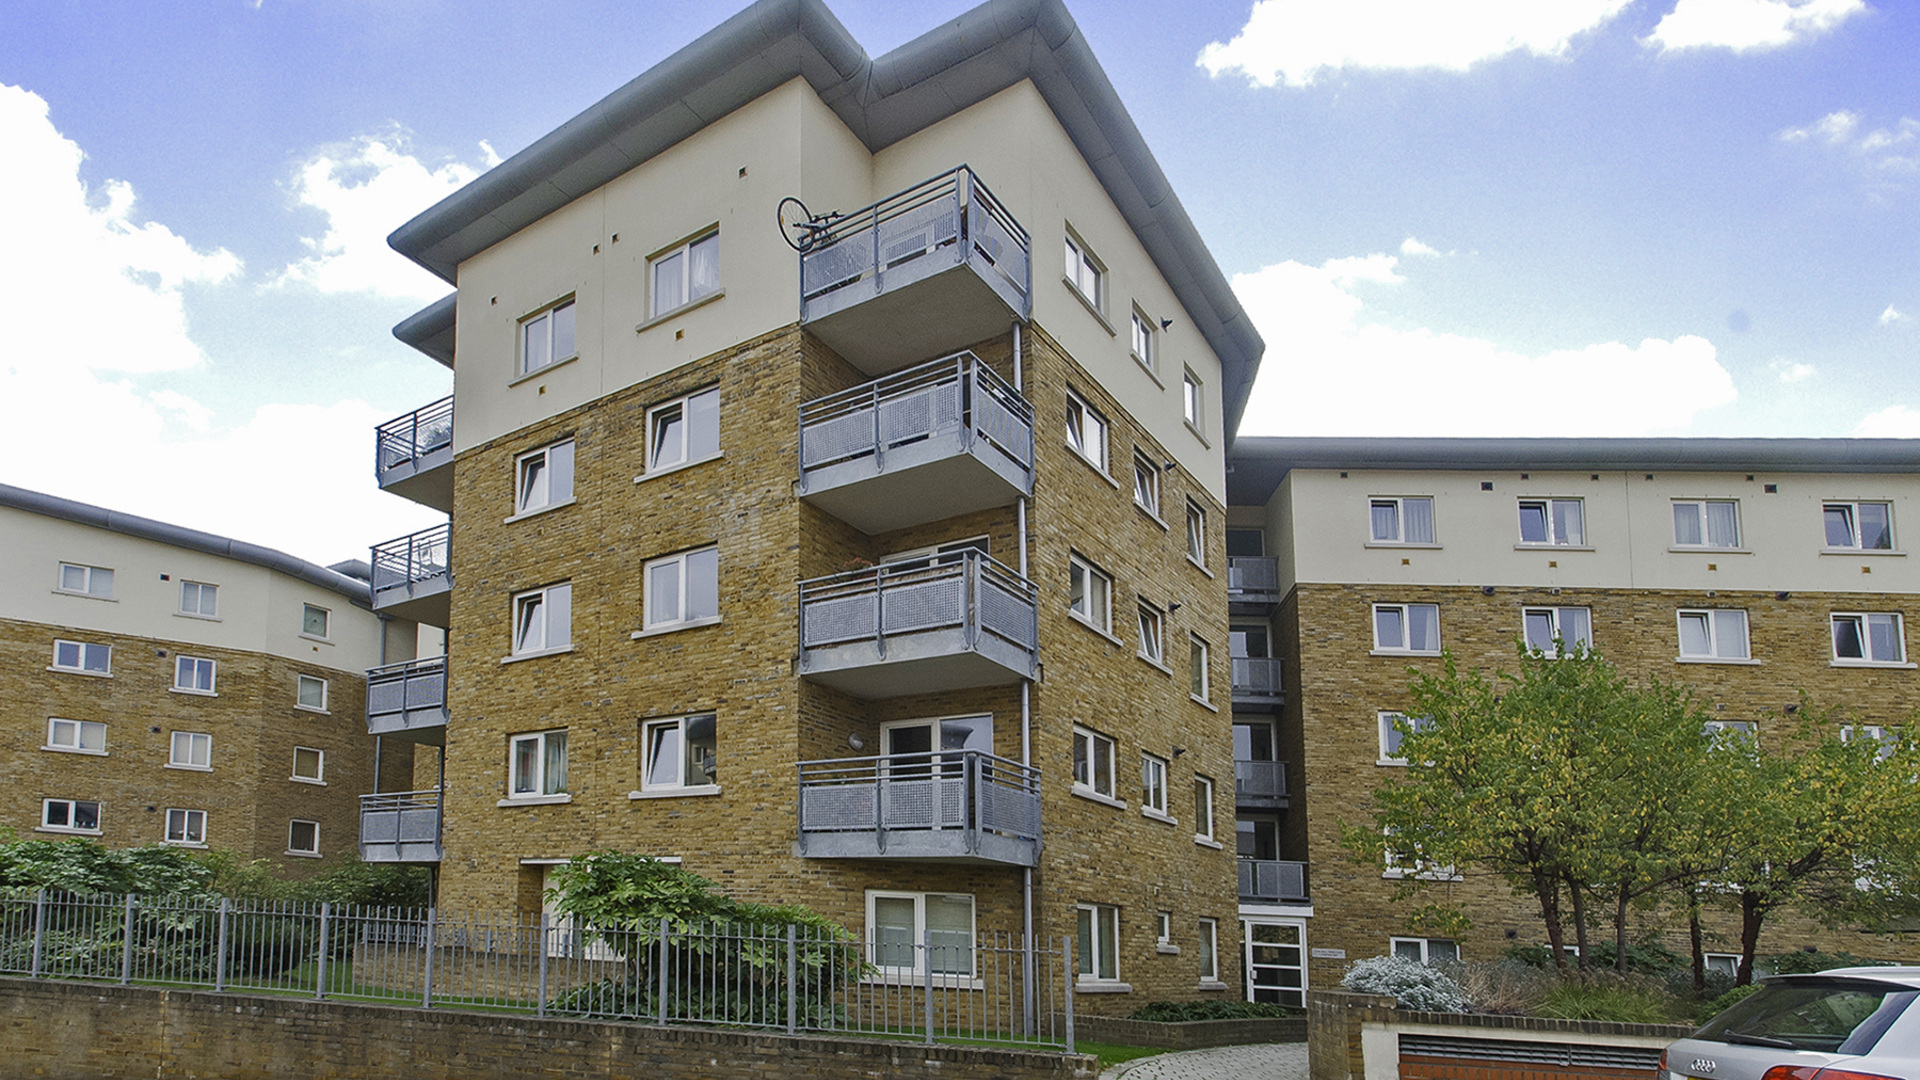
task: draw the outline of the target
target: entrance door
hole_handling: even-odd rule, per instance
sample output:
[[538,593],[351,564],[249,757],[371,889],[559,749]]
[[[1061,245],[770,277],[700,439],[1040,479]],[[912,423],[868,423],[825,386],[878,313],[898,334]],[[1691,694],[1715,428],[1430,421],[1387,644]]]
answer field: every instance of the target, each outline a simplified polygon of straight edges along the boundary
[[983,715],[891,723],[882,726],[882,818],[888,828],[963,828],[968,822],[962,751],[992,752],[991,715]]
[[550,929],[546,945],[549,956],[598,961],[613,961],[619,958],[606,942],[583,930],[576,922],[574,917],[561,911],[553,880],[556,865],[546,865],[541,868],[542,909],[547,918]]
[[1278,1004],[1294,1008],[1304,1008],[1304,994],[1307,984],[1305,936],[1305,920],[1244,919],[1243,980],[1249,1001]]

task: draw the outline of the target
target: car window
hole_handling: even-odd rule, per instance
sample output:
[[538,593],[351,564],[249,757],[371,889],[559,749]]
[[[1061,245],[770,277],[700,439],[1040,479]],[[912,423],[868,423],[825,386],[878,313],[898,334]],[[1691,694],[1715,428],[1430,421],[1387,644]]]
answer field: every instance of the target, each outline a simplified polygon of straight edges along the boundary
[[1695,1038],[1725,1042],[1774,1040],[1794,1049],[1849,1054],[1866,1054],[1919,992],[1869,980],[1796,981],[1769,984],[1700,1028]]

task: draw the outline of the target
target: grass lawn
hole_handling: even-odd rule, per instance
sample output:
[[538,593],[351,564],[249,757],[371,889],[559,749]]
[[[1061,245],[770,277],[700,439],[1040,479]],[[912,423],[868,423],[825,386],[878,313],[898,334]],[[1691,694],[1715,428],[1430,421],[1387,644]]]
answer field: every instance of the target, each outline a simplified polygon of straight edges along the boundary
[[1076,1042],[1076,1051],[1083,1053],[1091,1053],[1098,1056],[1101,1071],[1131,1060],[1170,1052],[1170,1048],[1142,1047],[1096,1042],[1079,1038]]

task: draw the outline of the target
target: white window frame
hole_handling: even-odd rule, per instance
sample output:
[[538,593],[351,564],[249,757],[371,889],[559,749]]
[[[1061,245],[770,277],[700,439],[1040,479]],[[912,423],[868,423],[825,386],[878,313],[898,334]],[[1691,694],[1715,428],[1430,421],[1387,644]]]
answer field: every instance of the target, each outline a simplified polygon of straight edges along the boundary
[[1215,819],[1215,785],[1212,778],[1197,774],[1194,777],[1194,803],[1196,816],[1194,838],[1196,842],[1209,843],[1217,843]]
[[167,808],[165,812],[165,842],[171,845],[204,849],[209,846],[207,839],[207,811],[201,809],[183,808]]
[[[1741,518],[1739,500],[1720,498],[1702,498],[1698,499],[1672,499],[1674,511],[1674,528],[1673,547],[1686,550],[1741,550],[1743,530]],[[1729,543],[1715,543],[1711,539],[1709,506],[1725,505],[1733,507],[1733,526],[1734,534]],[[1682,507],[1691,508],[1695,515],[1701,540],[1696,543],[1687,543],[1680,540],[1679,512]]]
[[1064,234],[1065,243],[1063,265],[1063,277],[1079,296],[1097,313],[1103,313],[1107,288],[1107,271],[1104,265],[1072,229],[1069,225]]
[[[1900,612],[1831,612],[1830,619],[1830,639],[1832,646],[1832,665],[1837,666],[1914,667],[1907,660],[1904,638],[1904,619]],[[1896,653],[1892,656],[1875,656],[1871,629],[1875,621],[1891,620]],[[1840,653],[1839,627],[1844,621],[1854,624],[1856,640],[1860,643],[1862,656],[1844,658]]]
[[1150,373],[1157,373],[1157,351],[1156,328],[1152,319],[1136,305],[1131,311],[1130,338],[1130,349],[1132,357]]
[[[717,543],[646,561],[642,577],[643,633],[653,633],[714,624],[720,621],[718,605],[720,575]],[[699,567],[711,564],[713,568],[713,596],[716,610],[710,614],[691,615],[689,609],[690,577],[696,562]],[[673,612],[665,617],[656,617],[654,587],[656,572],[673,572],[676,602]],[[712,559],[703,558],[711,552]]]
[[[327,679],[305,674],[298,674],[296,680],[296,709],[324,714],[329,714],[328,704],[330,687]],[[319,705],[313,705],[305,701],[307,688],[313,684],[317,684],[319,689]]]
[[1070,388],[1067,392],[1066,423],[1066,445],[1104,476],[1107,472],[1110,426],[1106,418],[1081,395]]
[[[289,779],[294,782],[325,786],[326,754],[324,749],[304,746],[295,746],[293,764]],[[302,753],[312,754],[316,765],[313,776],[302,775],[300,770]]]
[[[1430,495],[1412,496],[1375,496],[1368,497],[1368,529],[1369,543],[1375,545],[1418,546],[1422,547],[1437,546],[1437,525],[1434,520],[1434,497]],[[1422,502],[1427,503],[1427,520],[1434,528],[1435,536],[1429,540],[1407,539],[1407,503]],[[1375,528],[1374,510],[1391,505],[1394,511],[1393,534],[1390,538],[1381,536]]]
[[[1562,654],[1553,642],[1558,641],[1568,646],[1568,655],[1574,655],[1582,643],[1592,650],[1592,617],[1590,607],[1576,606],[1526,606],[1522,608],[1522,641],[1532,650],[1533,644],[1527,637],[1527,618],[1543,614],[1549,619],[1550,633],[1547,644],[1538,650],[1546,657],[1556,658]],[[1565,632],[1566,612],[1585,612],[1587,632],[1584,639],[1577,636],[1570,640],[1566,639]]]
[[[1384,868],[1382,878],[1393,879],[1411,876],[1433,881],[1458,881],[1462,878],[1453,865],[1438,866],[1433,860],[1419,857],[1417,851],[1410,860],[1408,854],[1393,849],[1390,840],[1383,853]],[[1385,833],[1389,837],[1393,834],[1389,828]]]
[[1173,822],[1168,806],[1169,765],[1168,760],[1143,751],[1141,759],[1142,792],[1141,809],[1143,814]]
[[1155,606],[1142,599],[1137,602],[1137,623],[1139,634],[1139,657],[1158,666],[1164,666],[1165,622],[1163,613]]
[[[720,228],[715,224],[670,247],[657,252],[647,260],[647,286],[651,319],[658,320],[721,293]],[[712,244],[714,277],[711,284],[696,295],[693,268],[695,249]],[[661,285],[669,276],[676,276],[680,300],[676,303],[663,303]],[[668,263],[676,257],[680,260],[677,271],[671,275],[665,273]]]
[[211,735],[207,733],[176,730],[169,734],[169,757],[166,768],[208,772],[212,771],[211,760]]
[[[645,793],[701,794],[718,793],[720,789],[717,779],[717,714],[710,712],[647,720],[641,723],[640,764],[640,792]],[[691,773],[694,766],[689,760],[689,727],[701,719],[713,725],[715,734],[713,754],[696,778]],[[674,777],[671,781],[655,781],[654,776],[654,754],[655,732],[669,730],[677,732]]]
[[[1519,546],[1545,548],[1560,547],[1583,548],[1591,546],[1589,542],[1590,528],[1585,518],[1583,497],[1521,497],[1516,500],[1516,520],[1520,530]],[[1556,508],[1563,505],[1576,506],[1579,517],[1579,537],[1564,536],[1556,525]],[[1540,507],[1546,539],[1540,540],[1526,539],[1523,514],[1529,506]]]
[[[1374,635],[1374,646],[1372,651],[1377,654],[1410,655],[1440,655],[1441,628],[1438,603],[1377,603],[1372,605],[1372,619]],[[1410,646],[1411,636],[1411,623],[1414,609],[1431,609],[1433,616],[1433,636],[1432,649],[1415,649]],[[1381,640],[1380,614],[1391,611],[1398,613],[1402,639],[1397,643],[1391,643]]]
[[[102,834],[102,807],[100,802],[93,800],[54,798],[44,798],[42,802],[42,818],[38,831],[65,833],[96,836]],[[72,824],[79,818],[81,807],[91,807],[94,824],[90,829]],[[65,807],[65,818],[68,824],[62,825],[52,823],[52,810],[56,805]]]
[[1177,948],[1172,947],[1172,915],[1170,911],[1161,910],[1156,912],[1156,943],[1164,951],[1178,952]]
[[[1389,954],[1414,959],[1425,966],[1437,961],[1456,962],[1460,959],[1457,939],[1439,938],[1422,938],[1394,936],[1390,938]],[[1452,956],[1435,955],[1436,951],[1444,953],[1445,949],[1437,949],[1441,944],[1451,948]],[[1417,957],[1407,954],[1414,951],[1418,953]]]
[[[60,672],[77,673],[103,677],[112,677],[112,646],[79,641],[71,639],[55,639],[53,659],[49,669]],[[61,659],[62,646],[71,647],[75,652],[76,664],[62,664]],[[103,657],[104,667],[92,667],[88,662],[92,656]]]
[[1409,717],[1406,713],[1396,710],[1382,710],[1377,713],[1378,723],[1378,742],[1379,756],[1375,764],[1386,766],[1404,766],[1410,763],[1399,752],[1402,736],[1395,726],[1395,720],[1404,720],[1414,732],[1422,730],[1432,721],[1426,717]]
[[[646,421],[645,475],[653,475],[677,470],[720,457],[720,421],[722,404],[719,385],[715,384],[649,408]],[[712,417],[711,449],[700,448],[697,454],[694,420],[697,402],[702,419],[710,413]],[[676,415],[678,419],[678,434],[670,446],[664,445],[661,425]],[[712,398],[712,408],[708,411],[705,401]],[[700,443],[705,441],[703,428]]]
[[1197,919],[1196,950],[1199,963],[1199,980],[1202,986],[1219,983],[1218,920],[1210,917],[1201,917]]
[[[1682,608],[1676,612],[1676,623],[1680,648],[1677,659],[1686,662],[1752,663],[1749,613],[1743,609]],[[1722,615],[1739,615],[1740,639],[1738,654],[1727,654],[1722,651]],[[1703,653],[1689,653],[1685,651],[1686,627],[1689,620],[1698,620],[1707,633],[1707,651]]]
[[[1076,962],[1076,979],[1077,983],[1114,984],[1121,982],[1119,959],[1119,907],[1113,904],[1080,903],[1076,905],[1076,931],[1078,956]],[[1103,962],[1110,963],[1112,967],[1102,970]],[[1092,933],[1082,933],[1082,929],[1090,929]]]
[[1876,754],[1876,760],[1884,760],[1892,754],[1900,737],[1900,729],[1892,726],[1876,724],[1858,725],[1848,724],[1840,727],[1840,736],[1843,742],[1851,743],[1856,739],[1868,740],[1880,744]]
[[[1075,724],[1072,730],[1074,765],[1072,790],[1076,793],[1123,806],[1116,793],[1116,761],[1117,745],[1112,737]],[[1105,762],[1105,790],[1101,786],[1101,770],[1098,764],[1102,758]]]
[[[320,822],[303,819],[290,819],[288,830],[288,841],[285,854],[296,857],[314,858],[321,855],[319,840]],[[295,840],[300,826],[308,826],[311,836],[311,846],[303,848],[297,845]]]
[[[331,609],[308,603],[303,603],[300,636],[311,640],[330,641]],[[308,629],[309,616],[318,613],[322,631],[316,634]]]
[[1136,448],[1134,456],[1134,481],[1133,496],[1135,505],[1156,519],[1160,519],[1161,492],[1160,479],[1161,467],[1152,459]]
[[[887,982],[926,979],[927,910],[929,899],[937,897],[943,899],[965,898],[970,912],[964,970],[941,971],[936,967],[931,976],[936,985],[977,986],[979,979],[977,948],[978,928],[978,904],[974,894],[936,891],[866,890],[865,910],[868,962],[876,969],[879,980]],[[911,966],[883,963],[876,914],[877,900],[910,900],[913,904],[912,946],[908,950],[913,959]],[[936,958],[945,958],[944,946],[936,945]]]
[[518,455],[515,460],[513,514],[506,520],[511,521],[575,502],[574,490],[576,441],[570,437]]
[[[568,743],[568,728],[558,728],[535,732],[521,733],[508,737],[508,802],[556,801],[563,797],[570,797],[566,783],[570,778],[564,775],[567,769],[565,762],[570,750]],[[527,742],[534,746],[534,763],[527,790],[521,790],[523,777],[519,769],[519,747]],[[562,767],[563,776],[556,786],[549,775],[548,758],[550,744],[557,738],[561,745]]]
[[1186,502],[1185,524],[1186,534],[1186,554],[1189,561],[1204,569],[1207,564],[1207,552],[1208,542],[1206,509],[1189,497]]
[[[1082,623],[1104,634],[1111,635],[1113,578],[1077,554],[1069,553],[1069,615]],[[1076,576],[1083,578],[1078,601],[1076,601],[1074,583]]]
[[[107,756],[106,741],[107,726],[104,722],[75,720],[56,717],[49,717],[46,743],[42,750],[98,756]],[[98,743],[90,747],[89,743]]]
[[1190,634],[1189,667],[1189,689],[1191,699],[1205,704],[1210,703],[1211,677],[1211,653],[1209,643],[1195,634]]
[[218,620],[219,616],[218,585],[195,581],[182,580],[180,584],[178,614],[187,617]]
[[[1863,499],[1859,500],[1822,500],[1822,530],[1823,550],[1847,553],[1873,551],[1899,551],[1892,500]],[[1883,546],[1866,547],[1864,543],[1862,516],[1860,511],[1863,506],[1885,507],[1887,519],[1887,544]],[[1844,544],[1833,544],[1827,533],[1827,512],[1837,509],[1845,509],[1851,542]]]
[[[575,296],[569,295],[522,317],[516,327],[517,376],[531,375],[578,356],[578,343]],[[537,340],[546,357],[538,363],[532,362],[534,353],[533,345]],[[569,342],[573,347],[563,355],[559,354],[556,342]],[[554,332],[563,322],[567,328],[564,337]]]
[[[511,621],[510,627],[511,659],[536,657],[567,651],[572,648],[571,629],[571,582],[567,581],[513,595],[510,607]],[[564,622],[553,614],[563,602],[567,612]],[[537,619],[529,620],[529,606],[539,611]],[[556,634],[565,640],[555,641]]]
[[[109,600],[113,599],[114,570],[110,568],[96,567],[91,565],[61,561],[58,565],[55,591],[66,594]],[[70,569],[80,571],[80,584],[77,588],[69,587],[66,580]]]
[[1731,744],[1735,740],[1751,740],[1757,744],[1759,736],[1759,727],[1755,721],[1727,721],[1710,719],[1703,722],[1701,733],[1716,745]]
[[[215,659],[175,654],[175,671],[172,690],[177,693],[207,696],[217,696],[217,677],[218,663]],[[192,677],[188,683],[183,684],[182,677],[191,665]],[[200,673],[204,670],[206,686],[200,686]]]
[[1205,384],[1191,368],[1183,368],[1183,418],[1188,427],[1204,439],[1205,431]]

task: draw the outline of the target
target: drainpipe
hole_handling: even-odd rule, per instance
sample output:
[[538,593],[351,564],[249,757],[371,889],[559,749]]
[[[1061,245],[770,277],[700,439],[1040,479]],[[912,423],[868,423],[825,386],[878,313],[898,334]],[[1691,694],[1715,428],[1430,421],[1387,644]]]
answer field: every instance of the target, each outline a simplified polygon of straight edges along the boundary
[[[388,661],[388,635],[392,616],[382,613],[376,613],[380,626],[379,659],[380,665],[384,667]],[[381,777],[383,750],[383,737],[375,736],[373,771],[373,795],[381,792]]]
[[[1023,906],[1023,1017],[1026,1033],[1031,1036],[1036,1031],[1034,940],[1033,867],[1024,867],[1022,876]],[[1021,701],[1021,764],[1030,768],[1032,763],[1031,680],[1023,680],[1020,685]],[[1028,523],[1028,499],[1023,495],[1017,502],[1018,571],[1024,580],[1029,576]],[[1023,324],[1016,320],[1012,327],[1013,382],[1017,391],[1025,397]]]

